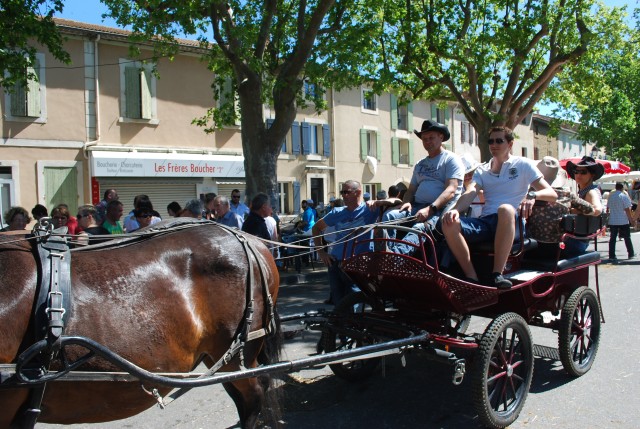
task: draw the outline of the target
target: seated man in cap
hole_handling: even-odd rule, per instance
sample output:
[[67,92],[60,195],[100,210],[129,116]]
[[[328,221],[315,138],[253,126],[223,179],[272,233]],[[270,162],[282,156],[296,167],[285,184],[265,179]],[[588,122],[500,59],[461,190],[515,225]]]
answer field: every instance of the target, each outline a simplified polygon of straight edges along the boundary
[[[444,214],[442,225],[447,244],[460,266],[467,281],[478,283],[478,276],[471,260],[468,243],[494,241],[494,257],[490,285],[504,289],[512,287],[511,282],[502,275],[515,237],[516,214],[520,212],[526,217],[530,215],[535,200],[556,202],[557,194],[544,179],[540,171],[527,159],[511,155],[514,138],[512,130],[506,127],[493,127],[490,132],[488,143],[493,158],[476,169],[473,180],[457,203],[456,208]],[[477,189],[484,190],[485,204],[480,218],[465,218],[460,216],[469,206],[477,194]],[[534,190],[528,192],[530,185]]]
[[[442,143],[450,138],[450,133],[447,127],[432,120],[425,120],[422,125],[421,131],[414,130],[415,134],[422,140],[423,146],[427,152],[427,156],[418,162],[415,166],[409,187],[404,196],[402,205],[399,210],[392,210],[385,213],[382,218],[382,222],[416,216],[418,222],[424,222],[427,229],[434,229],[441,213],[453,205],[462,192],[462,185],[465,169],[460,158],[442,147]],[[389,230],[390,237],[395,237],[394,230]]]

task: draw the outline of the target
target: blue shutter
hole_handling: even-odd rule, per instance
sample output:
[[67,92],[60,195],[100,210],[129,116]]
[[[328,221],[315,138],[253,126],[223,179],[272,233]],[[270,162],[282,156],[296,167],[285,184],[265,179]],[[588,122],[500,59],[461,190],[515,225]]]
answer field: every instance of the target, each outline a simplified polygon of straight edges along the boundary
[[328,124],[323,124],[322,128],[323,132],[323,153],[325,157],[329,158],[331,155],[331,147],[330,132],[330,128]]
[[309,155],[310,153],[310,124],[303,121],[302,126],[302,142],[303,154],[305,155]]
[[300,127],[299,123],[294,121],[292,124],[291,130],[292,136],[292,151],[293,155],[299,155],[301,152],[301,142]]
[[296,181],[294,182],[293,183],[293,202],[294,208],[292,212],[297,213],[301,205],[300,192],[300,182]]

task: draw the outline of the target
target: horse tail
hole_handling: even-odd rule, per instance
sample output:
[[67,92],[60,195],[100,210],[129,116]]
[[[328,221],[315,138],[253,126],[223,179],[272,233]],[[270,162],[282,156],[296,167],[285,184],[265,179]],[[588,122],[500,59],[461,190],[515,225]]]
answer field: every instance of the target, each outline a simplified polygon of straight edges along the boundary
[[[274,384],[274,380],[271,375],[260,375],[258,379],[265,393],[261,411],[262,418],[267,427],[276,428],[281,427],[282,413],[281,405],[283,397],[282,389],[278,389]],[[280,361],[281,354],[283,347],[283,339],[280,318],[276,308],[274,308],[274,321],[275,331],[268,334],[265,338],[263,346],[258,358],[259,364],[266,365]]]

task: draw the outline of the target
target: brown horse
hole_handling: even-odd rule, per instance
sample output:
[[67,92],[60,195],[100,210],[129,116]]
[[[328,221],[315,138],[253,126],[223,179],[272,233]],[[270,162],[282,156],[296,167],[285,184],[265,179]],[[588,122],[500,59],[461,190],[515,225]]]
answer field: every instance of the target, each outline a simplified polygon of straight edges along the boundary
[[[279,275],[270,251],[255,238],[208,222],[105,247],[91,247],[71,251],[72,306],[64,335],[87,337],[102,344],[131,362],[149,371],[167,373],[188,373],[203,360],[209,366],[227,351],[244,319],[247,287],[251,287],[255,310],[251,331],[266,328],[265,292],[262,285],[260,265],[266,275],[265,282],[274,302],[278,291]],[[32,315],[39,279],[35,254],[30,241],[16,241],[17,236],[0,234],[0,363],[12,363],[23,350],[35,342]],[[156,400],[143,391],[142,382],[72,381],[55,381],[47,384],[38,421],[61,424],[102,422],[125,418],[139,413],[155,404]],[[255,427],[268,384],[263,379],[248,378],[223,384],[236,405],[242,427]],[[0,388],[0,428],[11,427],[27,400],[28,388]],[[264,357],[268,336],[247,342],[244,348],[244,366],[254,368]],[[94,358],[80,368],[87,371],[118,371],[114,366],[99,358]],[[256,255],[248,256],[237,236],[245,237]],[[231,372],[240,368],[240,361],[237,356],[222,370]],[[253,278],[248,280],[249,264],[253,264]],[[171,389],[165,387],[157,389],[165,396]]]

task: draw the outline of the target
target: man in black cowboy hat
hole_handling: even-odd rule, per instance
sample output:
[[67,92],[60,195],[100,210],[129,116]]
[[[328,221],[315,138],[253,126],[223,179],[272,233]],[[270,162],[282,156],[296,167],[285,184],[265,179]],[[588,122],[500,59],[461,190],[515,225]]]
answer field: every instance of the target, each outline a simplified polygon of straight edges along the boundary
[[[422,140],[423,146],[427,152],[427,156],[418,162],[415,166],[409,187],[404,196],[403,204],[399,210],[387,211],[383,217],[383,221],[400,219],[415,215],[419,222],[425,222],[425,227],[434,228],[439,216],[447,206],[452,205],[461,193],[465,168],[460,158],[442,147],[442,143],[450,139],[450,132],[446,126],[435,121],[427,120],[422,123],[421,131],[414,130],[415,134]],[[394,236],[391,230],[389,235]]]

